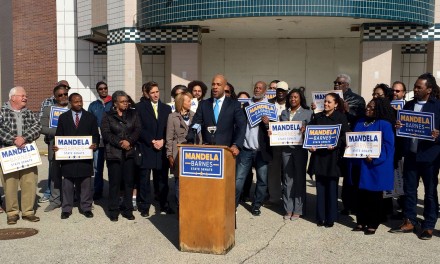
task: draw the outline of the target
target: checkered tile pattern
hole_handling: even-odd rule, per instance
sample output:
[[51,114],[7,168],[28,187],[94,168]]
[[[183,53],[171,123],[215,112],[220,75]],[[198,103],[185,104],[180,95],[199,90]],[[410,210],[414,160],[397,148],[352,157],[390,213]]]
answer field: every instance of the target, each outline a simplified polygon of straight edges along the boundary
[[382,24],[365,24],[363,28],[363,41],[429,41],[440,40],[440,24],[436,24],[433,26],[413,25],[392,23],[384,23]]
[[143,46],[142,54],[145,55],[164,55],[165,53],[165,46]]
[[101,43],[97,44],[94,44],[94,55],[107,55],[107,44],[105,43]]
[[189,27],[165,27],[144,29],[136,28],[122,28],[109,31],[109,34],[107,40],[107,44],[111,45],[123,43],[201,43],[201,37],[200,28],[197,26],[191,26]]
[[407,45],[402,45],[401,49],[401,53],[404,54],[423,54],[427,53],[427,45],[425,44],[409,44]]

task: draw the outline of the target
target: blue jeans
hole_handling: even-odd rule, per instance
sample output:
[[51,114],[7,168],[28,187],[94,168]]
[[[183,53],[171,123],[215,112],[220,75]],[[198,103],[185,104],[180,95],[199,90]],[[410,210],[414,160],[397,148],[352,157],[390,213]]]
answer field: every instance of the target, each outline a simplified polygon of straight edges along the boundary
[[257,180],[255,191],[255,197],[252,206],[259,208],[262,204],[266,196],[268,180],[267,173],[268,162],[265,162],[263,159],[260,151],[251,150],[243,148],[240,153],[237,157],[236,170],[236,206],[238,206],[239,199],[247,176],[251,168],[254,161],[255,161],[255,164]]
[[423,217],[424,215],[424,220],[421,225],[422,229],[434,229],[438,216],[438,197],[437,190],[438,180],[437,175],[438,171],[436,161],[432,162],[416,162],[416,154],[410,154],[405,157],[403,172],[404,188],[405,197],[404,202],[404,216],[410,220],[412,224],[417,224],[417,214],[416,210],[417,206],[417,190],[420,177],[422,178],[425,191]]
[[103,179],[104,159],[105,148],[103,147],[99,147],[93,154],[94,177],[94,192],[97,193],[102,194],[103,190],[103,186],[104,184]]

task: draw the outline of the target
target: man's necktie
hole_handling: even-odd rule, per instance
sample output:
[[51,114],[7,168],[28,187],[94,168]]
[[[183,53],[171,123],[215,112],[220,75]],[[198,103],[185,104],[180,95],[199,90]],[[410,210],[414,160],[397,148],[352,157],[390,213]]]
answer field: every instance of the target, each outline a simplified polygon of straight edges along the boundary
[[80,118],[79,117],[79,113],[76,113],[75,124],[75,125],[77,129],[79,124]]
[[219,99],[215,99],[215,105],[213,110],[214,110],[215,119],[216,123],[217,123],[220,110],[220,106],[219,105],[220,101]]
[[155,114],[156,120],[158,117],[157,104],[153,104],[153,109]]

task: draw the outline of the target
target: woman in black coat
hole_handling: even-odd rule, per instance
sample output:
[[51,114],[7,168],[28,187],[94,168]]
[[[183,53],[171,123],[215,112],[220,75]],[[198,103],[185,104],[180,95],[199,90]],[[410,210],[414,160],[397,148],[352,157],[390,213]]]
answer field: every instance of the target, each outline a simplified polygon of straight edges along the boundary
[[104,141],[109,180],[109,202],[108,207],[110,221],[117,221],[120,212],[118,200],[121,182],[123,182],[124,191],[122,211],[121,215],[129,220],[134,220],[132,198],[135,168],[134,158],[135,154],[134,147],[138,139],[141,128],[140,122],[136,110],[132,109],[128,107],[129,103],[128,97],[126,93],[122,91],[115,91],[112,96],[113,107],[109,112],[104,113],[101,125],[101,131]]
[[309,124],[312,125],[334,125],[341,124],[341,128],[337,146],[324,149],[319,149],[311,148],[310,150],[312,153],[310,160],[308,171],[309,175],[316,175],[317,201],[317,225],[320,226],[332,227],[337,218],[337,197],[338,181],[341,174],[339,163],[340,159],[343,154],[345,145],[345,133],[349,131],[349,126],[343,109],[344,103],[338,94],[334,93],[330,93],[325,97],[324,106],[324,111],[315,115],[313,119]]

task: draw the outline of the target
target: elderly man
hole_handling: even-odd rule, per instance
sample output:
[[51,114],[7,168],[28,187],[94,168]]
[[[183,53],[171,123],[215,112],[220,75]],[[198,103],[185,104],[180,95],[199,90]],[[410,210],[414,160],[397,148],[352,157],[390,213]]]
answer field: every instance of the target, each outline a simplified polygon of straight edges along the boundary
[[393,96],[393,100],[405,100],[406,91],[406,87],[404,83],[400,81],[396,81],[392,84]]
[[[37,118],[32,111],[26,108],[27,102],[26,90],[22,87],[13,87],[9,93],[9,101],[0,109],[0,143],[1,147],[15,146],[18,148],[24,148],[26,144],[35,141],[40,135],[41,126]],[[32,222],[37,222],[41,219],[35,215],[34,205],[36,196],[37,176],[38,172],[37,167],[32,167],[5,174],[0,170],[1,178],[4,189],[7,218],[7,225],[16,224],[19,219],[18,186],[21,190],[21,203],[22,219]]]
[[[257,216],[261,214],[260,208],[266,196],[268,177],[268,164],[272,159],[272,151],[269,143],[268,130],[269,118],[263,115],[261,123],[252,127],[249,122],[246,125],[245,137],[242,150],[237,157],[236,174],[236,204],[238,207],[239,198],[242,191],[244,182],[254,161],[255,163],[257,181],[255,195],[251,210],[252,215]],[[250,103],[246,103],[244,107],[260,102],[269,102],[265,96],[267,84],[259,80],[254,87],[254,95]]]

